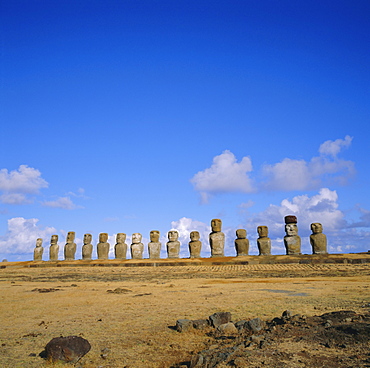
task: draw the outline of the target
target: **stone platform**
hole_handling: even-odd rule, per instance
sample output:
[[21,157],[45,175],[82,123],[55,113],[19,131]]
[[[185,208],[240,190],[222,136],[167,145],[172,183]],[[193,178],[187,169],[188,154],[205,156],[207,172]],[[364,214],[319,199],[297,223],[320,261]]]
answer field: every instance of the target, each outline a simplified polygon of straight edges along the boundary
[[119,260],[114,259],[104,260],[89,260],[91,261],[79,260],[39,261],[5,262],[0,262],[0,269],[9,268],[34,268],[57,267],[150,267],[173,266],[194,266],[198,265],[202,266],[223,265],[243,265],[266,264],[357,264],[370,263],[370,252],[362,253],[337,254],[317,255],[289,255],[253,256],[225,257],[201,258],[192,259],[188,258],[170,259],[145,259],[139,260],[135,259]]

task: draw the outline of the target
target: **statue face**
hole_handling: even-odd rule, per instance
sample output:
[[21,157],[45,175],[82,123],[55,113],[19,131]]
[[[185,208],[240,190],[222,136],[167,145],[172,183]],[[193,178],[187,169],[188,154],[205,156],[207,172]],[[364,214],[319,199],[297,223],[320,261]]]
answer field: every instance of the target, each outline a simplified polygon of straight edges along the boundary
[[285,227],[286,234],[289,236],[293,236],[298,235],[298,229],[297,224],[286,224]]
[[118,233],[116,237],[116,242],[119,243],[124,243],[126,239],[126,234],[124,233]]
[[137,244],[141,242],[142,238],[142,235],[139,233],[135,233],[133,234],[132,235],[132,242],[133,244]]
[[169,231],[168,233],[168,237],[169,241],[177,241],[178,239],[178,232],[176,231]]
[[43,242],[42,238],[38,238],[36,241],[36,247],[41,247],[42,246],[42,242]]
[[108,234],[106,233],[100,233],[99,236],[99,242],[102,243],[106,243],[108,239]]
[[222,221],[219,219],[213,219],[211,222],[212,232],[221,232]]
[[191,241],[199,241],[200,237],[200,235],[198,231],[193,231],[190,233],[190,237]]
[[58,240],[58,235],[52,235],[51,238],[51,244],[57,244]]
[[159,242],[160,232],[155,230],[154,230],[150,232],[150,238],[151,242]]
[[314,234],[321,233],[322,233],[323,229],[322,224],[320,223],[312,223],[311,225],[311,229]]
[[84,244],[90,244],[92,240],[92,235],[90,234],[84,234]]
[[259,235],[259,237],[267,237],[268,235],[268,227],[266,226],[258,226],[257,231]]
[[67,243],[72,243],[74,241],[75,237],[75,232],[68,232],[67,237]]
[[238,229],[236,232],[236,234],[237,238],[241,239],[245,239],[247,235],[247,233],[245,229]]

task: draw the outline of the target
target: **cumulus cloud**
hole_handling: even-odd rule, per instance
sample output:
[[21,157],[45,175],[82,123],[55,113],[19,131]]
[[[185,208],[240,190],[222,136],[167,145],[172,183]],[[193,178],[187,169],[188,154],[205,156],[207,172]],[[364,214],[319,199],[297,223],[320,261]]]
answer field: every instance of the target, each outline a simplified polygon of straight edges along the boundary
[[23,255],[21,260],[25,260],[24,255],[26,254],[30,256],[30,261],[32,258],[32,254],[37,238],[44,238],[44,248],[45,244],[52,234],[56,233],[56,229],[52,227],[39,227],[37,218],[26,219],[22,217],[8,219],[8,229],[5,235],[0,237],[0,252],[3,256],[12,255]]
[[355,173],[354,163],[352,161],[340,159],[337,156],[342,149],[349,147],[352,141],[352,137],[346,136],[344,140],[338,139],[334,141],[329,140],[325,142],[320,146],[319,151],[320,155],[313,158],[309,161],[286,158],[276,164],[270,165],[266,165],[261,169],[267,179],[263,186],[263,189],[288,191],[297,190],[311,190],[320,188],[324,184],[338,183],[344,185]]
[[225,150],[222,154],[214,157],[212,166],[199,172],[190,180],[196,190],[200,192],[203,202],[207,202],[210,194],[213,194],[225,192],[237,192],[248,193],[254,190],[252,181],[247,174],[252,171],[252,163],[250,157],[243,157],[241,161],[237,162],[235,155],[230,150]]
[[30,194],[37,194],[41,188],[45,188],[48,187],[48,183],[41,177],[41,172],[34,168],[29,167],[26,165],[20,165],[18,169],[9,172],[7,169],[0,169],[0,191],[4,193],[0,197],[0,201],[9,204],[24,204],[32,202],[27,195]]
[[44,201],[42,204],[43,206],[55,208],[59,208],[69,210],[77,209],[82,207],[78,206],[75,204],[73,202],[70,198],[70,197],[65,196],[67,197],[60,197],[57,199],[53,201]]

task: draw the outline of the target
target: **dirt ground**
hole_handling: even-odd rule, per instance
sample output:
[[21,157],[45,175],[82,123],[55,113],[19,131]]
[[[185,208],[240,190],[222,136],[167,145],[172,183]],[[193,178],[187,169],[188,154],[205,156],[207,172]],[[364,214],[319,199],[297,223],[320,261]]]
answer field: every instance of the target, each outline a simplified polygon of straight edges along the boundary
[[[311,318],[335,311],[350,310],[363,317],[370,312],[370,264],[295,264],[277,265],[230,265],[143,267],[115,267],[7,268],[0,270],[0,309],[1,321],[0,348],[0,367],[48,367],[52,365],[39,356],[48,342],[54,337],[75,335],[83,337],[91,343],[91,351],[75,365],[84,368],[112,367],[141,368],[189,367],[191,359],[201,351],[221,343],[228,347],[231,340],[223,340],[211,333],[199,330],[182,333],[177,332],[174,327],[178,319],[188,319],[193,320],[207,318],[213,313],[223,311],[231,312],[233,322],[252,319],[258,317],[266,322],[281,316],[285,310]],[[330,356],[356,356],[352,359],[353,365],[343,358],[336,366],[370,367],[369,340],[354,344],[343,344],[344,348],[304,338],[298,341],[281,334],[275,336],[270,345],[278,352],[272,359],[281,367],[318,367],[314,360],[303,357],[315,350],[316,357],[324,354],[330,362]],[[253,367],[272,366],[266,356],[257,359],[255,354],[248,364],[243,358],[218,367]],[[70,364],[57,363],[55,367],[70,367]],[[305,327],[301,324],[306,330],[310,330],[309,324]],[[322,366],[330,367],[325,361]]]

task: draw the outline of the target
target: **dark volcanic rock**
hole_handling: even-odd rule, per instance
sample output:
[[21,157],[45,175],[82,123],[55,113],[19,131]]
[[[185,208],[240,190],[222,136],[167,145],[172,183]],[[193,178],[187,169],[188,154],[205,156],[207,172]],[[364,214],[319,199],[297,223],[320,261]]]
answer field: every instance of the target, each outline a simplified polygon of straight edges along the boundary
[[176,330],[179,332],[183,332],[188,330],[192,328],[193,326],[193,321],[192,321],[188,319],[180,319],[176,321]]
[[203,329],[208,327],[209,325],[209,324],[208,320],[204,319],[197,319],[199,320],[194,320],[193,323],[193,327],[197,329]]
[[231,313],[229,312],[219,312],[212,314],[209,318],[211,326],[217,328],[219,325],[227,323],[231,321]]
[[67,337],[61,337],[53,338],[45,347],[45,358],[53,362],[62,361],[73,363],[75,363],[91,350],[91,346],[87,339],[77,336],[69,336]]
[[262,330],[265,326],[265,323],[259,318],[255,318],[245,323],[244,328],[246,328],[254,332],[258,332]]

